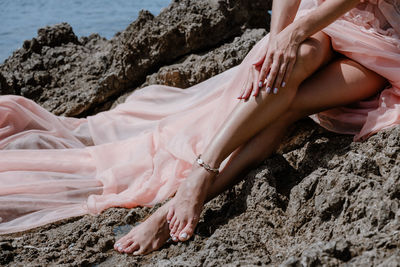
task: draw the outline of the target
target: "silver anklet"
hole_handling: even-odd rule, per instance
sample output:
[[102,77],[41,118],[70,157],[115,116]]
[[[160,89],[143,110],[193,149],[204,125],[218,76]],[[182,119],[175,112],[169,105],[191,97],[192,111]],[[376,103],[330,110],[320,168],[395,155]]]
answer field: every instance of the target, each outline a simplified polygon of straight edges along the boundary
[[206,169],[208,171],[214,172],[214,173],[218,175],[219,173],[219,168],[213,168],[209,165],[204,162],[201,158],[201,154],[197,157],[196,161],[198,165],[199,164],[202,167]]

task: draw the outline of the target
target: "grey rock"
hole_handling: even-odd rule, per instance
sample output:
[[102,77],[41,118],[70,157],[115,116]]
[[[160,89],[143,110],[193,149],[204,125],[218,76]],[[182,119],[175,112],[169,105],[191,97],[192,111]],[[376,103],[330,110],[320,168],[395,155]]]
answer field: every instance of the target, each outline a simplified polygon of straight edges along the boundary
[[[50,111],[58,115],[75,116],[89,115],[99,111],[98,106],[114,100],[127,91],[137,87],[145,81],[147,75],[166,65],[172,64],[181,58],[190,54],[213,49],[241,34],[247,28],[268,28],[268,11],[272,1],[247,1],[181,0],[173,2],[156,17],[147,11],[142,11],[137,20],[109,41],[95,34],[88,37],[77,38],[68,24],[64,23],[40,29],[36,38],[25,41],[22,48],[16,51],[0,67],[0,94],[18,94],[34,100]],[[35,73],[42,70],[40,75]],[[233,63],[238,64],[240,60]]]

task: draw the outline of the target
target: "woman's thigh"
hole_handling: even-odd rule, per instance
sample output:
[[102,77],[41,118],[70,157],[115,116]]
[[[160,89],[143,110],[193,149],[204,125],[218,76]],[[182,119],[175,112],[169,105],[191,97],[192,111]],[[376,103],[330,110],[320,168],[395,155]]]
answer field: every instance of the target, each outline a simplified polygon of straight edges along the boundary
[[381,76],[358,63],[348,58],[337,58],[322,68],[307,79],[301,84],[293,101],[289,109],[293,114],[297,114],[300,118],[332,108],[345,105],[371,97],[383,88],[388,81]]

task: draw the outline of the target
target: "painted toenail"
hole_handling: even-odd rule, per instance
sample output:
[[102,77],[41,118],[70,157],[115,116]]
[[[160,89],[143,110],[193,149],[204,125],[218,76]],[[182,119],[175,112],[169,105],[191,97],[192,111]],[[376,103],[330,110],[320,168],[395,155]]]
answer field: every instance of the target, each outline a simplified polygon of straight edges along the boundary
[[167,220],[167,223],[170,224],[170,220]]
[[122,252],[123,250],[122,246],[121,248],[120,246],[118,249],[119,252]]
[[181,238],[186,240],[188,236],[187,233],[182,233],[180,236]]
[[174,236],[173,238],[172,236],[172,240],[175,242],[179,241],[178,240],[178,238]]
[[117,247],[121,246],[121,243],[117,243],[116,245]]

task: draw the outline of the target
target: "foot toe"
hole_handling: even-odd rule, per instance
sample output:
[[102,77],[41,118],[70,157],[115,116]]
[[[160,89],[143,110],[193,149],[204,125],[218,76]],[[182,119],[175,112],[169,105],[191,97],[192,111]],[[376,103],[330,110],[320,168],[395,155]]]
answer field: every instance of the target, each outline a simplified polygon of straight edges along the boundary
[[179,236],[179,240],[181,241],[185,241],[188,240],[189,237],[187,233],[185,232],[181,232]]
[[122,250],[124,249],[123,244],[125,244],[125,241],[120,241],[116,242],[116,244],[114,245],[114,249],[118,251]]
[[131,245],[124,249],[124,252],[127,253],[131,253],[139,249],[140,247],[138,243],[133,242]]
[[121,246],[121,243],[117,241],[114,245],[114,249],[117,250],[118,250],[119,246]]
[[180,231],[179,238],[180,241],[186,241],[193,235],[194,231],[194,225],[192,223],[188,223],[185,227],[185,228]]
[[172,225],[171,232],[170,230],[171,235],[175,235],[175,234],[177,231],[180,224],[181,223],[177,220],[175,220],[174,224]]
[[145,250],[144,249],[140,249],[135,251],[131,254],[135,256],[144,255],[145,254]]
[[167,221],[170,221],[171,222],[174,215],[174,209],[172,208],[170,208],[166,217]]
[[125,236],[119,239],[119,240],[115,242],[114,247],[115,250],[119,250],[117,249],[124,243],[127,238],[127,236]]
[[134,240],[132,239],[126,239],[128,240],[124,240],[126,241],[120,244],[122,245],[118,246],[118,249],[116,249],[120,252],[124,252],[125,249],[129,247],[133,242],[134,244]]
[[175,237],[176,235],[179,239],[179,236],[182,230],[185,228],[186,224],[185,222],[181,222],[178,227],[175,233]]
[[172,232],[172,228],[173,229],[176,222],[176,217],[173,217],[170,222],[169,224],[169,228]]

